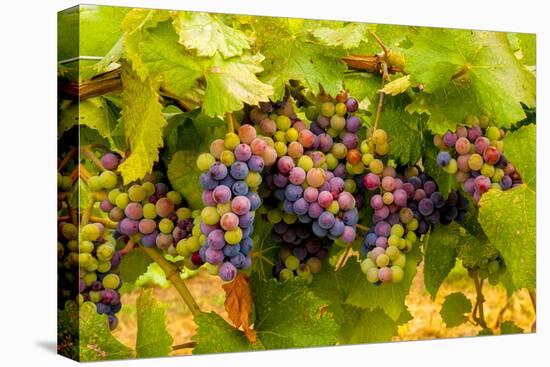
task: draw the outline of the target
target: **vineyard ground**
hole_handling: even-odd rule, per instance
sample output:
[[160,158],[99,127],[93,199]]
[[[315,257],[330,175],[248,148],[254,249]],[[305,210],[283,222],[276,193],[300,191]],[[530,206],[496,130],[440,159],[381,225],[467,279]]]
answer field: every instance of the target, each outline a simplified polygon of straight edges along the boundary
[[[475,288],[472,279],[452,273],[443,283],[434,302],[425,289],[421,264],[406,299],[406,304],[413,317],[409,322],[399,327],[398,334],[394,337],[393,341],[403,341],[476,336],[481,328],[467,322],[455,328],[447,328],[439,313],[446,296],[455,292],[463,292],[474,304],[475,300]],[[508,301],[506,290],[501,286],[493,286],[486,284],[484,288],[486,321],[489,327],[494,327],[500,318],[500,322],[510,320],[526,332],[530,330],[535,318],[528,292],[518,291]],[[190,341],[196,330],[192,315],[186,305],[180,301],[180,297],[174,287],[168,289],[156,288],[154,292],[155,297],[167,307],[168,330],[173,337],[175,345]],[[227,313],[224,308],[224,293],[221,287],[223,282],[218,278],[209,276],[206,272],[202,272],[185,282],[195,297],[201,309],[207,312],[216,312],[228,321]],[[123,308],[120,314],[120,324],[113,332],[114,336],[127,346],[132,347],[136,338],[137,329],[135,304],[140,292],[139,288],[122,295]],[[171,355],[191,355],[191,349],[175,350]]]

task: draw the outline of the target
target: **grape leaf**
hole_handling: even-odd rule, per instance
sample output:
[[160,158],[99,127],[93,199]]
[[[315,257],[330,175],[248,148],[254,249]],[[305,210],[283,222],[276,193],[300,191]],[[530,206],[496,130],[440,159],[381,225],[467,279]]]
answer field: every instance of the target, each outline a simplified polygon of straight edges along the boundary
[[409,99],[407,98],[398,97],[394,98],[385,97],[389,100],[385,105],[379,121],[379,127],[385,130],[389,137],[389,156],[397,162],[406,165],[417,163],[421,157],[424,140],[423,139],[423,129],[425,120],[425,116],[415,113],[411,114],[405,111],[401,102]]
[[177,96],[184,96],[195,84],[197,80],[202,76],[203,72],[202,68],[195,58],[188,54],[184,48],[177,43],[178,38],[170,22],[163,22],[153,29],[150,30],[139,45],[142,61],[152,75],[162,77],[162,89]]
[[257,105],[261,102],[267,102],[273,93],[273,88],[269,85],[262,82],[255,75],[262,71],[261,62],[265,59],[261,54],[251,55],[245,55],[224,60],[218,52],[212,58],[203,62],[203,66],[207,85],[203,103],[203,110],[206,115],[211,116],[222,116],[227,112],[237,111],[243,108],[243,102],[252,105]]
[[144,358],[168,356],[172,350],[172,345],[173,339],[166,329],[166,306],[162,305],[155,299],[151,289],[143,289],[137,301],[137,322],[138,326],[136,342],[136,350],[138,358]]
[[133,350],[120,343],[111,333],[106,315],[101,315],[97,313],[95,305],[90,302],[86,302],[80,306],[79,332],[80,336],[79,342],[80,346],[80,361],[83,362],[135,358]]
[[278,255],[279,247],[272,242],[271,237],[271,232],[273,224],[266,220],[262,219],[261,215],[257,214],[254,221],[253,247],[253,251],[258,253],[258,257],[256,261],[253,261],[251,270],[259,279],[264,280],[271,277],[273,267],[276,261]]
[[349,49],[357,47],[364,41],[366,42],[367,40],[368,25],[364,23],[349,23],[339,27],[335,27],[335,25],[331,23],[331,27],[322,27],[314,29],[313,34],[321,44],[328,46],[340,46],[345,49]]
[[456,292],[451,294],[446,297],[442,305],[440,312],[442,318],[448,328],[458,326],[467,321],[466,313],[470,313],[472,309],[472,305],[470,301],[464,294],[460,292]]
[[404,269],[404,279],[399,283],[395,283],[379,285],[375,285],[368,282],[365,277],[358,277],[353,285],[352,289],[345,303],[351,305],[364,309],[373,310],[380,308],[389,316],[396,321],[405,308],[405,299],[409,291],[410,286],[417,270],[417,266],[420,256],[420,251],[419,246],[415,246],[411,252],[407,254],[407,260]]
[[514,284],[518,288],[534,289],[536,285],[536,193],[527,186],[523,184],[508,191],[491,190],[483,195],[480,202],[479,220],[487,236],[498,250],[505,261],[506,266]]
[[458,189],[459,185],[454,175],[449,174],[443,170],[437,163],[436,158],[439,151],[431,142],[431,137],[427,134],[425,138],[424,151],[423,164],[426,172],[435,180],[438,185],[438,189],[446,198],[450,192]]
[[523,329],[517,326],[514,322],[509,320],[502,323],[500,327],[500,331],[501,335],[516,334],[521,334],[523,333]]
[[380,342],[384,342],[391,341],[393,336],[397,334],[397,323],[385,313],[382,309],[378,308],[371,310],[362,309],[347,305],[344,306],[346,322],[342,326],[340,343],[345,344],[356,344]]
[[460,239],[459,227],[454,223],[448,226],[437,226],[433,228],[428,238],[424,242],[424,282],[426,289],[431,295],[434,300],[441,284],[455,265],[457,253],[457,245]]
[[120,265],[119,269],[121,278],[126,282],[130,283],[134,283],[138,277],[147,272],[147,268],[152,261],[150,257],[146,254],[139,248],[137,248],[122,256]]
[[508,133],[504,140],[505,152],[506,157],[514,166],[520,174],[524,183],[525,184],[534,191],[536,191],[536,125],[532,124],[529,124],[511,133]]
[[[532,108],[535,104],[535,79],[514,56],[505,33],[462,30],[454,30],[431,28],[417,28],[415,32],[409,36],[413,46],[406,50],[406,69],[416,83],[423,83],[425,92],[441,95],[455,88],[469,96],[459,105],[468,106],[469,100],[473,100],[479,109],[502,127],[509,127],[526,117],[522,103]],[[451,121],[457,119],[461,122],[471,111],[464,107],[462,116],[452,115]],[[445,103],[446,108],[451,103]]]
[[61,108],[60,121],[58,128],[58,139],[67,131],[76,125],[85,125],[97,131],[101,137],[109,140],[111,138],[117,122],[115,112],[103,97],[96,97],[77,102],[63,101]]
[[295,279],[282,283],[274,279],[263,281],[256,277],[252,277],[250,283],[255,303],[256,314],[255,329],[260,340],[267,349],[335,345],[338,327],[331,313],[326,310],[328,302],[317,297],[308,289],[306,283],[300,279]]
[[57,314],[57,350],[59,354],[71,359],[80,360],[80,339],[79,316],[79,307],[75,300],[70,300],[65,302],[62,309],[58,307]]
[[516,57],[526,66],[536,66],[536,34],[524,33],[507,33],[512,48],[516,53]]
[[202,12],[188,12],[180,11],[173,13],[173,20],[174,26],[179,36],[178,42],[189,49],[196,49],[198,56],[203,56],[212,57],[217,52],[221,53],[225,58],[242,55],[243,51],[251,48],[245,34],[224,24],[222,20],[215,15]]
[[493,245],[489,242],[480,237],[467,234],[462,234],[459,241],[458,248],[458,257],[466,268],[472,268],[480,265],[481,261],[486,259],[493,258],[497,255],[497,251]]
[[143,82],[148,77],[148,69],[142,60],[140,47],[140,43],[147,33],[147,30],[154,27],[161,22],[169,19],[169,14],[167,10],[162,10],[139,8],[130,10],[121,23],[121,27],[124,32],[123,41],[126,59],[130,62],[132,68]]
[[92,197],[92,193],[88,186],[82,178],[78,178],[76,182],[72,186],[69,197],[69,205],[73,208],[80,210],[88,209],[95,203]]
[[261,75],[261,80],[274,87],[273,101],[281,100],[285,92],[285,87],[290,80],[297,80],[305,84],[316,94],[320,93],[321,87],[329,94],[335,96],[342,90],[342,81],[346,67],[339,57],[336,49],[327,47],[314,42],[308,37],[309,33],[305,31],[301,23],[295,27],[293,20],[267,17],[260,17],[252,19],[252,26],[255,31],[260,51],[266,58],[264,65],[265,70]]
[[259,342],[254,345],[250,344],[243,333],[229,324],[216,313],[213,312],[209,313],[202,313],[193,319],[197,325],[197,332],[193,338],[197,345],[193,350],[193,354],[222,353],[246,351],[264,349]]
[[174,154],[168,166],[167,175],[173,188],[181,193],[185,198],[189,205],[193,209],[197,209],[203,206],[201,194],[203,192],[199,182],[200,172],[196,165],[197,153],[192,151],[180,151]]
[[[406,39],[409,32],[410,26],[385,24],[367,24],[368,28],[376,33],[376,34],[384,44],[387,47],[395,52],[401,52],[403,48],[402,44]],[[358,48],[353,50],[354,54],[371,55],[378,54],[383,51],[381,47],[370,32],[367,35],[368,42],[363,42]]]
[[257,339],[255,331],[250,328],[250,314],[252,309],[253,303],[251,292],[247,278],[241,274],[238,274],[236,278],[231,282],[223,284],[222,287],[226,294],[224,305],[230,319],[236,328],[242,327],[245,335],[251,343],[255,343]]
[[536,286],[536,150],[535,139],[536,129],[535,125],[527,125],[508,135],[505,140],[507,158],[516,166],[522,177],[524,183],[510,190],[504,191],[491,190],[482,196],[480,201],[479,220],[487,236],[500,252],[505,261],[509,273],[515,286],[519,288],[526,287],[533,290]]
[[483,329],[479,331],[478,336],[490,336],[494,335],[492,329],[488,328],[483,328]]
[[386,94],[393,96],[395,96],[404,92],[411,86],[410,79],[410,75],[406,75],[404,76],[403,76],[393,80],[387,84],[382,88],[382,91]]
[[344,322],[346,312],[343,305],[351,290],[354,283],[359,276],[362,280],[366,280],[361,275],[356,257],[350,257],[347,261],[344,267],[337,271],[331,266],[327,264],[323,266],[320,272],[315,275],[313,281],[309,286],[311,290],[316,296],[329,302],[328,309],[334,316],[334,318],[339,325]]
[[159,158],[159,150],[163,145],[162,133],[166,123],[162,113],[162,105],[159,101],[159,97],[153,85],[153,81],[148,79],[143,84],[136,73],[132,71],[128,65],[124,64],[122,71],[123,97],[122,118],[124,125],[125,136],[129,142],[130,153],[117,169],[123,177],[124,185],[139,179],[152,171],[153,165]]
[[377,93],[381,83],[380,79],[371,73],[357,72],[352,72],[350,73],[346,73],[344,80],[345,87],[348,91],[350,95],[357,99],[360,109],[367,110],[377,102]]

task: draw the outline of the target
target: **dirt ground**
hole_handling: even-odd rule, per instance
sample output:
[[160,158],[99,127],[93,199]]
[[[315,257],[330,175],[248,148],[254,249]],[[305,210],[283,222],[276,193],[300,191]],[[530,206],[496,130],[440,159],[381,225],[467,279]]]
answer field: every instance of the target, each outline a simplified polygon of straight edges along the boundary
[[[447,338],[477,335],[481,328],[470,323],[466,323],[454,328],[447,328],[441,318],[439,311],[446,296],[451,293],[459,291],[464,293],[474,304],[475,298],[475,290],[473,282],[468,277],[449,277],[442,285],[434,301],[423,286],[423,274],[420,268],[412,284],[410,292],[406,299],[406,304],[413,318],[407,323],[400,326],[394,340],[417,340],[441,338]],[[505,289],[500,286],[485,285],[483,289],[486,300],[484,307],[487,325],[498,333],[498,325],[504,321],[511,320],[526,332],[530,332],[535,319],[535,314],[529,295],[526,291],[517,292],[508,299]],[[167,306],[168,320],[168,330],[174,339],[174,345],[189,342],[197,329],[191,314],[174,287],[166,289],[158,288],[154,289],[154,293],[158,300]],[[224,309],[224,293],[221,286],[222,282],[218,278],[209,276],[205,273],[201,273],[197,276],[185,282],[203,311],[207,312],[215,311],[227,320],[227,314]],[[119,314],[121,322],[112,334],[128,347],[135,347],[137,329],[135,304],[140,291],[138,289],[123,295],[122,300],[124,306]],[[191,354],[191,349],[181,349],[173,352],[173,356]]]

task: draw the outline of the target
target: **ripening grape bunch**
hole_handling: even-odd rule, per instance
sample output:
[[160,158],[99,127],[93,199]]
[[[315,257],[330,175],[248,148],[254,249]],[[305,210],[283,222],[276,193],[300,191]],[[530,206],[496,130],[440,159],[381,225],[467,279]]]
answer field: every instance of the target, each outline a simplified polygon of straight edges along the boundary
[[277,156],[273,142],[258,134],[252,125],[244,124],[238,128],[238,133],[230,132],[226,134],[225,139],[218,139],[213,141],[210,146],[210,153],[203,153],[197,159],[197,167],[203,172],[200,177],[200,183],[203,189],[202,200],[205,206],[201,213],[201,232],[207,239],[199,250],[202,261],[215,266],[219,266],[219,277],[225,281],[231,281],[236,277],[238,269],[248,269],[251,265],[250,252],[252,248],[252,236],[254,228],[253,224],[256,210],[260,207],[261,199],[257,192],[263,180],[261,173],[265,167],[275,163]]
[[[111,330],[117,326],[118,320],[115,314],[119,312],[121,308],[120,295],[118,291],[121,285],[121,281],[117,271],[121,257],[120,253],[116,251],[116,242],[101,223],[89,223],[83,226],[79,233],[77,227],[71,223],[65,222],[60,224],[59,230],[60,236],[58,247],[59,264],[66,272],[60,272],[65,278],[60,280],[60,284],[67,284],[69,292],[61,295],[63,300],[78,298],[80,303],[89,301],[94,303],[99,314],[106,314]],[[79,279],[74,279],[75,274],[79,274]],[[78,297],[74,294],[78,291]],[[66,245],[62,245],[64,241]]]
[[506,273],[506,266],[503,258],[498,250],[492,246],[486,246],[484,249],[484,255],[478,258],[466,256],[462,257],[462,264],[468,271],[470,276],[473,277],[477,275],[481,279],[487,279],[491,285],[497,285],[502,274]]
[[508,190],[522,183],[521,177],[512,164],[508,162],[504,155],[504,130],[493,126],[482,129],[478,124],[471,127],[460,126],[453,132],[449,131],[442,136],[434,135],[434,144],[440,151],[437,156],[437,163],[445,172],[455,175],[458,182],[462,184],[463,190],[472,195],[475,202],[479,202],[482,195],[490,189]]
[[368,190],[376,192],[370,199],[370,205],[373,210],[373,226],[365,235],[361,252],[367,257],[361,262],[361,268],[370,283],[397,283],[403,280],[406,260],[406,253],[411,251],[420,236],[428,232],[430,226],[440,223],[449,225],[453,220],[461,222],[469,206],[469,201],[456,191],[449,194],[446,199],[439,190],[436,182],[427,175],[419,172],[418,168],[413,166],[408,168],[401,174],[391,167],[385,167],[380,175],[371,172],[364,176],[364,185]]

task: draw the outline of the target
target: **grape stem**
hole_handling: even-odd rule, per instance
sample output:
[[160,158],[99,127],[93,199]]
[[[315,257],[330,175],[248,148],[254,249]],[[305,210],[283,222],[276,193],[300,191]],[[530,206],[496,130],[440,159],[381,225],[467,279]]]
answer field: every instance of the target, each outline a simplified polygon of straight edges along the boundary
[[367,232],[369,231],[369,228],[365,226],[360,224],[356,224],[356,227],[362,231]]
[[117,223],[107,218],[100,217],[94,216],[90,216],[90,221],[93,222],[102,224],[106,227],[112,229],[116,229],[117,227]]
[[133,250],[136,246],[135,242],[133,242],[130,238],[127,243],[124,248],[123,248],[119,251],[122,256],[125,255]]
[[102,164],[101,162],[90,149],[88,146],[82,146],[80,149],[83,154],[92,161],[97,168],[102,171],[106,170],[105,169]]
[[488,328],[485,321],[484,310],[483,305],[485,301],[482,291],[483,283],[483,279],[479,279],[479,274],[474,274],[473,279],[476,291],[476,303],[474,307],[473,314],[474,319],[478,324],[484,328]]
[[232,133],[236,130],[235,129],[234,117],[232,113],[226,113],[226,119],[227,123],[228,133]]
[[175,345],[172,348],[173,351],[182,349],[195,348],[197,345],[197,343],[192,341],[184,343],[183,344]]
[[385,95],[385,93],[383,90],[384,85],[388,74],[387,71],[387,66],[386,62],[382,61],[381,63],[383,72],[382,70],[383,75],[380,89],[378,92],[378,100],[375,119],[374,125],[373,129],[376,130],[381,116],[383,103]]
[[77,150],[75,147],[71,147],[71,148],[64,158],[59,162],[58,167],[58,171],[60,171],[69,163],[71,159],[75,157]]
[[174,265],[166,260],[155,248],[149,248],[142,246],[140,246],[147,255],[154,261],[158,264],[165,273],[167,278],[174,286],[190,310],[194,317],[199,316],[202,312],[199,307],[192,295],[186,286],[184,282],[180,277],[178,271]]
[[59,216],[58,218],[58,222],[68,222],[70,220],[70,216],[66,215],[68,216]]

